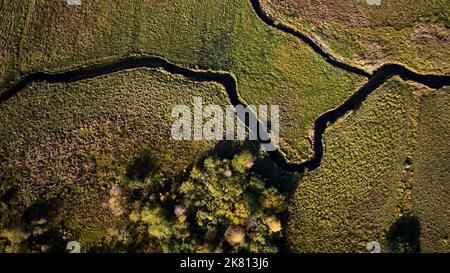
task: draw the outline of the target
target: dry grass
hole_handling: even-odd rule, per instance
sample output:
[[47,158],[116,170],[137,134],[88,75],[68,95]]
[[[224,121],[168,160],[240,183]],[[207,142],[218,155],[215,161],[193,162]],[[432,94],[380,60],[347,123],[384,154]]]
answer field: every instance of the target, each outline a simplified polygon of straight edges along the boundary
[[[54,84],[36,83],[0,106],[0,163],[0,189],[2,200],[8,208],[0,217],[1,229],[16,225],[29,226],[31,220],[22,215],[36,204],[52,200],[60,200],[54,216],[44,215],[52,227],[65,226],[73,236],[67,239],[81,240],[85,250],[99,242],[108,228],[123,228],[127,221],[127,209],[130,204],[120,201],[130,193],[109,195],[113,186],[124,186],[128,170],[143,153],[151,157],[159,167],[156,171],[171,177],[182,173],[185,168],[214,147],[214,142],[183,142],[172,140],[170,130],[174,120],[171,116],[172,107],[178,104],[190,104],[194,95],[203,96],[205,103],[222,105],[229,104],[223,87],[212,83],[197,83],[157,70],[140,69],[122,72],[90,80],[85,80],[72,84]],[[3,194],[17,188],[17,193],[5,199]]]
[[[439,130],[446,127],[446,117],[430,120],[429,113],[420,111],[420,102],[423,95],[432,92],[421,86],[411,85],[394,78],[369,97],[358,112],[343,119],[327,131],[325,138],[326,149],[322,166],[314,172],[307,174],[300,184],[290,205],[287,232],[288,244],[293,251],[306,252],[365,252],[366,243],[376,240],[381,243],[384,251],[388,251],[386,235],[393,223],[403,215],[412,214],[419,219],[423,232],[421,242],[423,251],[432,251],[434,246],[441,251],[449,251],[448,245],[444,246],[441,240],[448,231],[448,222],[444,212],[448,212],[448,203],[444,196],[448,189],[449,172],[443,167],[449,159],[444,143],[449,138],[447,130]],[[437,135],[440,142],[430,141],[425,145],[424,134],[429,138],[429,129],[432,125],[437,130],[432,132]],[[448,100],[448,94],[441,95],[442,103]],[[430,164],[430,160],[441,161],[440,165]],[[430,177],[436,166],[440,169],[437,173]],[[424,154],[424,149],[433,149]],[[426,119],[424,124],[417,121]],[[438,114],[434,112],[433,117]]]
[[80,65],[113,59],[127,54],[130,50],[133,39],[135,1],[92,1],[88,0],[82,2],[82,6],[70,6],[64,1],[30,1],[30,9],[28,21],[22,36],[20,51],[20,69],[24,72],[42,70],[44,64],[45,69],[60,70],[69,67],[75,67]]
[[450,73],[449,53],[448,49],[450,45],[449,20],[450,5],[444,0],[418,0],[414,1],[382,0],[379,6],[375,5],[371,6],[364,0],[351,0],[320,1],[308,0],[304,1],[294,0],[262,0],[268,10],[274,16],[317,38],[337,55],[345,59],[345,61],[371,70],[386,62],[401,63],[414,70],[424,73],[435,73],[446,74]]
[[18,60],[20,39],[25,25],[28,12],[28,8],[27,1],[6,1],[2,0],[0,3],[0,77],[0,88],[4,85],[7,80],[14,80],[17,73]]
[[449,195],[450,191],[449,183],[450,177],[450,154],[449,150],[450,128],[450,98],[447,87],[446,93],[442,92],[433,92],[423,97],[421,101],[421,114],[419,120],[419,129],[417,135],[417,142],[413,160],[413,168],[414,174],[412,188],[412,195],[414,212],[418,215],[421,221],[422,243],[422,251],[431,252],[450,252],[449,240],[450,230],[450,224],[448,220],[450,205]]
[[[249,104],[278,104],[281,108],[282,148],[294,162],[309,157],[311,124],[321,114],[339,105],[363,83],[364,79],[332,67],[303,43],[262,23],[254,13],[248,1],[234,0],[195,1],[191,0],[82,1],[82,6],[68,6],[62,1],[24,1],[0,2],[0,87],[26,73],[37,71],[59,71],[110,60],[134,53],[160,56],[186,67],[228,71],[236,76],[241,97]],[[208,83],[195,83],[160,71],[139,69],[67,85],[34,84],[0,107],[0,196],[8,208],[1,218],[2,228],[23,221],[23,212],[39,201],[62,197],[57,216],[50,219],[51,223],[63,225],[54,233],[65,239],[79,239],[90,248],[109,233],[118,235],[127,222],[127,203],[116,195],[111,202],[110,188],[123,182],[128,166],[144,152],[154,156],[168,175],[176,175],[211,147],[213,143],[180,143],[171,141],[168,114],[174,104],[191,101],[194,94],[218,105],[229,104],[221,86]],[[296,251],[364,251],[365,243],[376,238],[383,242],[385,233],[403,210],[418,214],[423,224],[423,250],[448,250],[448,224],[441,221],[448,207],[446,197],[448,179],[446,146],[447,94],[423,99],[421,113],[419,95],[423,89],[394,79],[372,95],[359,112],[341,121],[327,132],[325,161],[319,170],[307,175],[298,189],[292,204],[287,234],[291,248]],[[402,63],[420,72],[449,73],[448,52],[448,5],[440,6],[443,1],[419,1],[403,6],[404,1],[390,2],[391,8],[369,8],[358,2],[328,1],[319,9],[310,1],[272,1],[275,15],[318,37],[335,52],[350,62],[370,69],[385,61]],[[405,160],[408,156],[413,157],[413,173]],[[427,141],[429,135],[441,135],[435,143]],[[351,15],[336,10],[352,11]]]
[[91,64],[118,58],[132,52],[148,55],[157,55],[187,67],[228,71],[237,76],[241,97],[249,104],[277,104],[281,106],[283,123],[281,126],[283,149],[293,161],[300,161],[309,157],[310,147],[309,133],[316,118],[324,112],[334,108],[341,103],[360,86],[364,79],[337,69],[327,63],[307,46],[296,39],[264,24],[254,13],[249,1],[232,0],[200,2],[191,0],[169,1],[159,1],[151,0],[118,2],[114,1],[84,1],[80,7],[66,5],[64,1],[55,2],[48,0],[36,2],[30,9],[28,23],[22,36],[17,72],[27,73],[33,71],[62,71],[68,68]]

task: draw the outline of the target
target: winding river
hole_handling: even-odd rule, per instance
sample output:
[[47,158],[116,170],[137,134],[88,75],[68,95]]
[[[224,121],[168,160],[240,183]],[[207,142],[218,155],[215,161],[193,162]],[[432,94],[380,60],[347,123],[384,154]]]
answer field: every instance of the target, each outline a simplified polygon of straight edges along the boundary
[[[286,33],[293,35],[310,46],[329,63],[344,70],[361,75],[368,78],[368,82],[337,108],[323,114],[316,120],[314,125],[313,156],[305,162],[298,164],[288,162],[280,150],[267,152],[275,163],[286,171],[300,173],[318,168],[322,160],[324,151],[323,142],[323,135],[327,127],[350,111],[357,110],[368,96],[389,79],[394,76],[399,76],[405,80],[414,81],[435,89],[450,85],[450,76],[430,75],[421,75],[409,70],[403,66],[395,64],[386,64],[371,74],[359,68],[340,62],[322,47],[312,40],[298,31],[277,21],[266,14],[261,6],[260,0],[250,0],[256,13],[261,20],[268,25]],[[61,83],[71,83],[82,80],[101,76],[128,69],[143,68],[161,68],[171,73],[181,75],[191,80],[216,82],[224,86],[231,102],[235,106],[241,105],[246,106],[240,98],[237,88],[237,81],[231,73],[189,69],[170,62],[160,57],[138,56],[133,56],[120,59],[112,62],[85,67],[58,73],[37,72],[26,75],[18,82],[0,95],[0,103],[4,103],[29,85],[36,82]],[[244,122],[248,125],[248,117]]]

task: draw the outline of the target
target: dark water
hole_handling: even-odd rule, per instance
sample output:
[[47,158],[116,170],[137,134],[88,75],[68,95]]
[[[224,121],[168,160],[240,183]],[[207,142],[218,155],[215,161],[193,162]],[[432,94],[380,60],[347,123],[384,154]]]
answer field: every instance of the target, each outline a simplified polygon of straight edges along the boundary
[[313,170],[319,167],[323,157],[323,135],[328,125],[332,124],[351,110],[357,110],[368,96],[390,78],[394,76],[400,76],[402,79],[417,82],[432,88],[437,89],[450,85],[450,76],[432,75],[421,75],[409,70],[403,66],[396,64],[387,64],[375,71],[372,75],[361,69],[341,62],[320,46],[310,38],[298,31],[277,21],[266,14],[261,5],[260,0],[251,0],[253,8],[260,19],[265,23],[279,30],[292,35],[296,37],[311,47],[315,52],[323,57],[326,61],[332,65],[348,72],[357,74],[369,78],[368,83],[361,88],[352,96],[340,106],[333,110],[323,114],[315,121],[313,146],[314,154],[312,158],[303,164],[289,164],[279,152],[270,154],[274,161],[281,167],[290,172],[304,172],[306,169]]
[[365,77],[370,77],[370,74],[363,70],[341,62],[335,58],[328,52],[322,47],[316,43],[311,39],[305,35],[296,30],[277,21],[266,14],[261,6],[260,0],[251,0],[253,8],[260,19],[265,23],[279,30],[292,35],[298,38],[311,47],[315,52],[319,54],[326,59],[328,63],[352,73],[355,73]]
[[[280,167],[289,172],[303,173],[306,169],[313,170],[319,167],[323,157],[323,135],[327,127],[335,122],[349,111],[357,110],[368,96],[390,78],[394,76],[399,76],[405,80],[414,81],[435,89],[450,85],[450,76],[428,75],[417,74],[400,65],[394,64],[386,64],[376,71],[372,75],[360,69],[338,61],[308,37],[297,31],[280,23],[275,23],[275,20],[266,15],[262,9],[259,0],[250,0],[258,17],[267,24],[289,34],[293,35],[309,45],[319,54],[325,58],[329,63],[346,71],[368,77],[369,81],[342,104],[333,110],[325,113],[316,120],[314,126],[313,157],[301,164],[288,163],[281,151],[268,152],[272,160]],[[76,69],[60,73],[54,73],[38,72],[27,75],[16,84],[0,95],[0,103],[3,103],[32,83],[37,82],[60,83],[70,83],[85,79],[93,78],[128,69],[141,68],[161,68],[173,74],[178,74],[195,81],[210,81],[219,83],[224,86],[228,95],[230,102],[235,106],[241,105],[246,106],[239,99],[236,80],[231,74],[223,72],[199,71],[179,66],[159,57],[140,56],[123,58],[113,62]],[[267,139],[267,135],[264,130],[257,129],[263,133],[263,138]],[[248,126],[250,116],[244,121]],[[263,128],[260,122],[258,128]]]
[[[111,63],[101,64],[90,67],[85,67],[60,73],[51,73],[39,72],[30,74],[26,76],[15,85],[0,95],[0,103],[4,103],[17,93],[24,89],[29,85],[35,82],[62,83],[72,83],[78,81],[97,77],[129,69],[144,68],[161,68],[171,73],[180,75],[194,81],[201,81],[216,82],[224,86],[228,95],[230,101],[233,106],[247,106],[241,102],[238,95],[236,80],[231,74],[227,73],[208,71],[201,71],[190,69],[173,64],[164,59],[157,57],[150,57],[142,56],[140,57],[130,57],[121,59]],[[269,153],[280,166],[288,165],[284,158],[278,151]],[[270,138],[264,130],[260,130],[259,128],[265,128],[259,121],[258,128],[265,140]],[[252,116],[247,115],[243,121],[248,126],[250,119],[256,120],[256,117],[251,113]]]
[[372,74],[369,73],[361,69],[342,62],[338,60],[329,52],[309,37],[300,32],[299,31],[280,22],[266,14],[261,5],[260,0],[250,0],[254,11],[263,22],[279,30],[294,36],[302,41],[312,48],[315,52],[323,57],[329,63],[334,66],[342,69],[348,72],[357,74],[369,78],[376,77],[376,74],[386,75],[391,74],[390,76],[400,75],[404,80],[410,80],[421,83],[432,88],[440,88],[447,85],[450,85],[450,76],[428,75],[421,75],[409,70],[403,66],[396,64],[388,64],[384,65]]

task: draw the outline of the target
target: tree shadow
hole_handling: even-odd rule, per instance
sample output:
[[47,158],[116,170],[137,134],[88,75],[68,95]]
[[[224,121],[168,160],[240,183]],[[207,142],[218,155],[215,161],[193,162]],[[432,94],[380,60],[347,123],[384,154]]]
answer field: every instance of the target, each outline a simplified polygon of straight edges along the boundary
[[217,143],[212,150],[213,151],[208,152],[206,156],[200,160],[200,162],[210,156],[214,156],[223,159],[227,159],[231,160],[236,154],[246,148],[244,147],[247,146],[251,146],[246,142],[244,143],[236,141],[230,141],[222,140]]
[[419,220],[417,217],[410,215],[406,215],[397,220],[394,224],[392,224],[386,236],[389,251],[393,253],[417,253],[421,252],[420,238],[421,232],[421,225]]
[[137,157],[134,161],[127,169],[126,173],[126,177],[129,179],[138,181],[143,182],[146,178],[159,170],[159,165],[153,157],[151,151],[147,150],[143,150]]
[[59,196],[50,199],[46,199],[43,197],[36,199],[39,200],[35,202],[29,207],[28,207],[22,215],[22,220],[24,223],[28,223],[34,220],[42,218],[49,220],[53,219],[57,215],[59,207],[63,204],[63,199]]
[[6,203],[10,201],[15,197],[16,197],[19,191],[19,187],[18,186],[14,186],[10,188],[3,193],[0,194],[0,202],[4,202]]

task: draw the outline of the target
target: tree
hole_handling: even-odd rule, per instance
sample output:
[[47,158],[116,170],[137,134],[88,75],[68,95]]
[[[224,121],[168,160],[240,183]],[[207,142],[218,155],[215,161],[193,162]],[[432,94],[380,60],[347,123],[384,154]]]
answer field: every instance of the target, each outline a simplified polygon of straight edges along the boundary
[[[217,156],[208,157],[200,165],[193,167],[188,176],[180,182],[173,182],[171,188],[165,192],[158,193],[165,198],[150,197],[151,200],[141,214],[142,221],[146,222],[151,236],[160,239],[164,242],[166,250],[178,252],[191,251],[203,252],[227,249],[237,251],[242,250],[254,252],[276,252],[277,248],[274,241],[281,236],[281,223],[275,215],[282,212],[286,209],[284,196],[274,187],[266,188],[266,182],[255,173],[250,171],[255,161],[255,156],[247,150],[234,156],[232,160],[218,158]],[[161,208],[167,208],[164,214]]]

